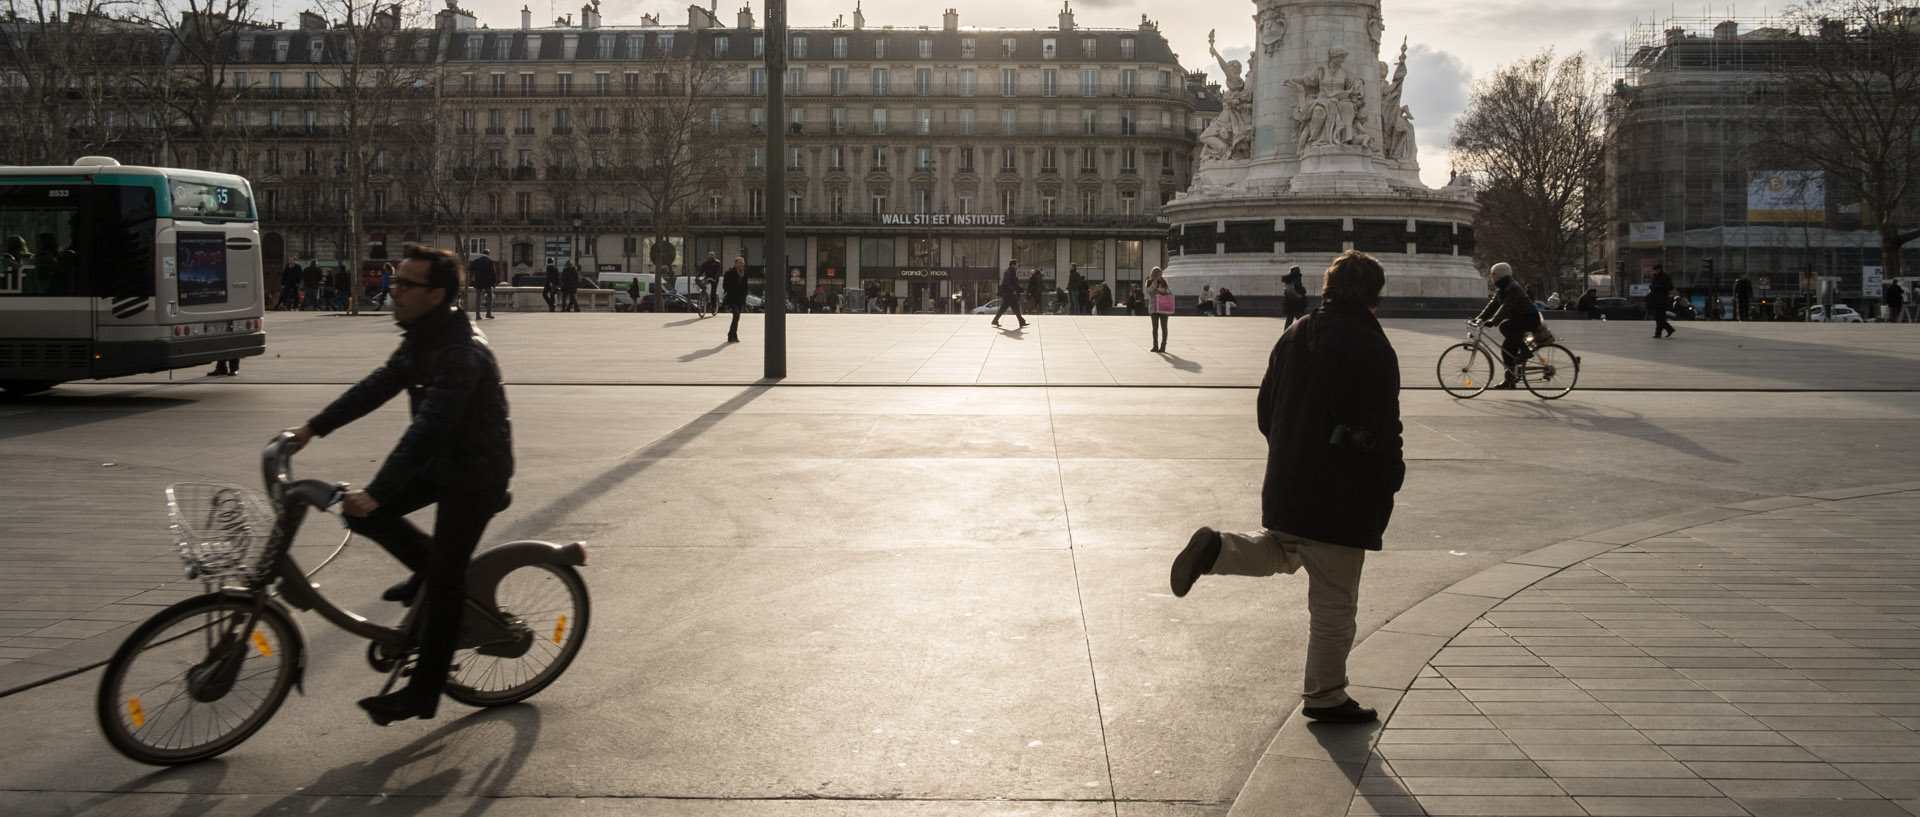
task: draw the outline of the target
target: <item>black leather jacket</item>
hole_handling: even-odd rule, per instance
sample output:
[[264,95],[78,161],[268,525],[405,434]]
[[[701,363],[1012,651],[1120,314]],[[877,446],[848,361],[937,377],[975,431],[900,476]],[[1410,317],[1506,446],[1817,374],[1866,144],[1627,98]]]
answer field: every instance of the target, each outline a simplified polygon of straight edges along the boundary
[[403,340],[390,359],[307,422],[321,437],[375,410],[404,389],[408,394],[412,421],[372,481],[364,488],[377,501],[385,501],[403,486],[421,479],[442,487],[475,490],[506,487],[513,471],[510,419],[499,368],[486,339],[457,306],[447,306],[428,313],[405,328]]
[[1477,319],[1489,325],[1497,325],[1516,318],[1523,323],[1536,320],[1539,312],[1527,294],[1524,287],[1515,282],[1511,275],[1500,279],[1488,303],[1479,315]]

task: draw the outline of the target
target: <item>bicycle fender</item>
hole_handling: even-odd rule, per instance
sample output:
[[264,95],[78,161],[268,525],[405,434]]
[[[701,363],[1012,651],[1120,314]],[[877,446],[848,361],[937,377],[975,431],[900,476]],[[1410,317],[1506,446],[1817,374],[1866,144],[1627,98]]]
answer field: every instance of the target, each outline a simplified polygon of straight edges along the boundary
[[[535,540],[520,540],[493,547],[475,557],[468,569],[469,594],[477,598],[481,592],[490,592],[500,579],[515,568],[531,564],[558,564],[578,567],[586,564],[586,553],[583,541],[561,545]],[[484,599],[491,604],[492,598]]]
[[[278,599],[267,598],[265,604],[273,608],[289,622],[300,645],[293,669],[293,686],[304,697],[304,675],[306,670],[309,639],[303,623],[297,615]],[[213,594],[243,601],[250,602],[254,600],[254,595],[245,591],[233,589],[220,589]]]

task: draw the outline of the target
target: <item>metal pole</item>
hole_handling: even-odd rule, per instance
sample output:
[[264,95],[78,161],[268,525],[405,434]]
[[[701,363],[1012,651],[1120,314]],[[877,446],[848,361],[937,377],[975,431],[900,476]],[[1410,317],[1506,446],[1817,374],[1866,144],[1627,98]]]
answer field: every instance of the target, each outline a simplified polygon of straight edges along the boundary
[[767,78],[765,108],[766,142],[763,208],[766,218],[764,255],[765,281],[764,295],[765,325],[764,378],[779,379],[786,377],[785,313],[787,280],[785,249],[785,218],[781,193],[784,188],[784,76],[786,68],[787,34],[786,0],[766,0],[764,65]]

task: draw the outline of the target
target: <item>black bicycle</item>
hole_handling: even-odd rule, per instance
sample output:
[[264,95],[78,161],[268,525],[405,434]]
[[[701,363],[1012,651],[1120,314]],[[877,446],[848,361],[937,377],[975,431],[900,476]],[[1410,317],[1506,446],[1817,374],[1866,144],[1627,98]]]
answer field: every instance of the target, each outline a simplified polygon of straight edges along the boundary
[[[107,742],[130,759],[156,765],[176,765],[208,759],[239,745],[266,723],[305,673],[306,639],[288,607],[317,612],[325,620],[370,641],[367,662],[388,676],[382,695],[409,673],[417,657],[418,597],[398,627],[379,626],[330,602],[309,579],[346,549],[351,534],[312,572],[304,571],[288,552],[309,508],[327,512],[343,498],[347,486],[290,477],[293,434],[282,432],[262,452],[266,493],[218,483],[180,483],[167,488],[170,514],[188,577],[202,579],[209,592],[169,606],[134,630],[108,662],[96,697],[96,715]],[[589,593],[577,569],[587,561],[584,545],[522,540],[499,545],[476,555],[469,565],[467,612],[445,694],[469,706],[492,707],[526,700],[556,680],[580,652],[590,619]]]

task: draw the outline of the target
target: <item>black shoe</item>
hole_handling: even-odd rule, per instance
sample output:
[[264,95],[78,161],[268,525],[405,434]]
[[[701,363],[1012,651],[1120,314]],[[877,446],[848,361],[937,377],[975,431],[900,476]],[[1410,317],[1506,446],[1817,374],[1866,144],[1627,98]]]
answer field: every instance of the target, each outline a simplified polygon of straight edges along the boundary
[[1026,322],[1021,322],[1017,328],[1024,328],[1030,325]]
[[1670,338],[1674,333],[1674,329],[1670,328],[1666,330],[1666,336]]
[[1511,390],[1517,388],[1517,381],[1513,379],[1507,379],[1497,385],[1492,387],[1493,389],[1500,390]]
[[418,594],[421,580],[418,574],[414,575],[406,580],[391,586],[384,591],[381,596],[383,601],[394,602],[410,607]]
[[1221,535],[1211,527],[1201,527],[1192,536],[1188,544],[1173,562],[1171,573],[1171,587],[1175,597],[1184,597],[1198,578],[1213,567],[1221,551]]
[[409,687],[386,695],[368,697],[359,700],[358,705],[367,712],[375,725],[384,727],[393,722],[417,717],[423,720],[429,720],[435,717],[439,696],[437,692],[430,696],[419,694]]
[[1351,699],[1331,707],[1305,707],[1302,711],[1305,716],[1318,722],[1350,724],[1374,722],[1378,719],[1377,712],[1373,709],[1364,707]]

